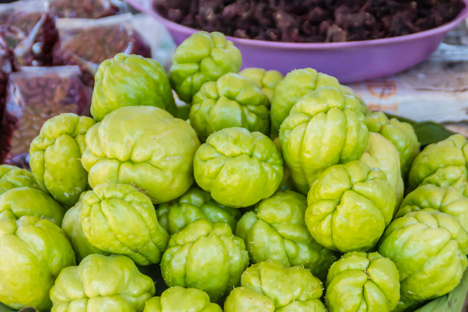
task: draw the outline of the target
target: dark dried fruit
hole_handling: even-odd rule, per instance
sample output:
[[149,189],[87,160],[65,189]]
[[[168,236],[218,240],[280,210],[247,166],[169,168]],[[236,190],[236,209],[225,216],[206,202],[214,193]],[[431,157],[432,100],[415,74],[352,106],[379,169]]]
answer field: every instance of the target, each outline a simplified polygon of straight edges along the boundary
[[[14,62],[14,58],[12,49],[8,47],[1,34],[3,31],[3,27],[0,26],[0,108],[4,106],[5,101],[7,85],[9,76],[11,72],[15,70]],[[5,131],[0,123],[0,143],[2,140],[2,138]],[[0,109],[0,121],[2,118],[2,113]],[[0,147],[1,150],[1,144]]]
[[125,4],[117,1],[105,0],[49,0],[50,8],[54,15],[61,18],[88,18],[92,19],[105,17],[127,12],[128,10]]
[[131,14],[126,14],[97,20],[81,19],[62,19],[57,22],[57,27],[60,37],[59,41],[54,49],[54,65],[79,65],[85,76],[85,79],[89,85],[93,84],[94,75],[100,63],[107,59],[113,58],[117,54],[123,52],[129,54],[137,54],[146,57],[151,57],[151,49],[138,32],[134,30],[131,21]]
[[3,114],[2,128],[4,131],[2,140],[0,160],[4,163],[15,165],[26,168],[30,142],[38,135],[43,124],[48,119],[62,113],[72,113],[89,116],[92,90],[82,82],[80,69],[76,66],[64,66],[62,67],[45,67],[23,68],[21,72],[12,73],[9,79],[7,99],[1,110]]
[[4,28],[3,33],[3,38],[9,47],[13,49],[17,62],[19,66],[47,66],[52,64],[52,50],[57,40],[58,36],[54,19],[50,14],[46,5],[41,1],[30,1],[25,6],[25,2],[16,2],[9,4],[0,4],[0,24]]
[[229,36],[261,40],[292,42],[336,42],[366,40],[398,36],[418,32],[436,27],[451,21],[461,12],[465,5],[464,0],[422,0],[418,1],[400,0],[192,0],[189,6],[185,0],[153,0],[155,10],[165,18],[188,27],[209,31],[219,31]]
[[[8,78],[11,72],[15,71],[15,65],[13,52],[11,48],[9,48],[3,38],[2,33],[4,29],[0,25],[0,107],[2,106],[5,100],[7,83],[8,83]],[[1,119],[1,113],[0,115],[0,121]]]

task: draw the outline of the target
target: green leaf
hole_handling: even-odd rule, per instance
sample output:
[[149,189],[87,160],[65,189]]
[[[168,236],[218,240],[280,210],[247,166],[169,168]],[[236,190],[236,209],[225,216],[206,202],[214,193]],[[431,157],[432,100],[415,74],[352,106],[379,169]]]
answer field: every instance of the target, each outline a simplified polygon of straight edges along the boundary
[[0,311],[3,312],[16,312],[17,310],[12,309],[1,303],[0,304]]
[[401,121],[409,123],[414,127],[417,136],[422,146],[422,147],[427,145],[441,141],[456,133],[451,132],[447,129],[441,124],[432,121],[418,122],[402,117],[386,113],[389,118],[395,118]]
[[[13,309],[8,307],[2,303],[0,303],[0,312],[17,312],[18,310]],[[38,312],[35,308],[31,307],[25,307],[20,310],[18,311],[20,312]]]
[[468,291],[468,271],[465,271],[464,275],[460,283],[453,291],[446,295],[431,301],[422,307],[416,310],[415,312],[459,312],[463,311],[463,307]]

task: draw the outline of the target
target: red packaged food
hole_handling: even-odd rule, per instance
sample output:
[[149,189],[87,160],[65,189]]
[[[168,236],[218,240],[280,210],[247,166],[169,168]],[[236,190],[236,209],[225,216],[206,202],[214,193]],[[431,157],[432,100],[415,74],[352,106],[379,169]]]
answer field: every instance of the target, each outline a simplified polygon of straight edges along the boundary
[[58,19],[56,23],[60,38],[54,50],[54,65],[78,65],[86,75],[86,81],[92,80],[97,69],[100,63],[107,59],[114,57],[117,53],[137,54],[146,57],[151,57],[151,49],[141,36],[134,30],[132,24],[132,14],[122,14],[124,15],[113,16],[95,20],[87,19]]
[[[1,33],[3,32],[3,29],[0,25],[0,107],[4,103],[6,92],[6,88],[8,80],[9,74],[15,69],[14,62],[14,58],[12,49],[8,47]],[[1,120],[1,114],[0,117]]]
[[[3,107],[5,99],[6,93],[6,89],[10,73],[14,70],[14,62],[13,51],[9,48],[1,35],[3,29],[0,25],[0,107]],[[1,143],[4,131],[0,124],[0,141]],[[2,115],[0,110],[0,120],[2,119]]]
[[9,78],[6,102],[3,108],[3,116],[2,125],[5,132],[2,141],[2,162],[23,167],[28,167],[28,156],[30,143],[39,133],[44,122],[54,116],[64,113],[72,113],[89,116],[92,89],[83,83],[80,69],[76,66],[62,66],[58,67],[24,67],[21,72],[12,73]]
[[48,3],[41,1],[20,1],[7,4],[0,4],[0,24],[3,28],[3,39],[13,51],[19,66],[47,66],[52,64],[52,51],[58,37],[54,19],[48,9]]
[[116,0],[49,0],[51,10],[54,15],[61,18],[88,18],[93,19],[116,15],[128,12],[128,8],[126,3]]

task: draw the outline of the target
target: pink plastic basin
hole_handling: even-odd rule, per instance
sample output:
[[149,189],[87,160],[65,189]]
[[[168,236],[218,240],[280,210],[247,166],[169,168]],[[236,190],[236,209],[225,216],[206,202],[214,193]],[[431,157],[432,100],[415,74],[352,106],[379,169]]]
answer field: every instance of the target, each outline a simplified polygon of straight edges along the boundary
[[[294,69],[310,67],[338,78],[341,83],[347,83],[378,78],[394,74],[409,68],[423,61],[434,52],[442,41],[447,32],[455,27],[468,16],[468,0],[464,0],[467,6],[455,20],[436,28],[413,34],[390,38],[372,40],[337,43],[296,43],[274,42],[227,37],[232,40],[241,52],[243,57],[242,68],[253,67],[259,67],[267,69],[275,69],[285,74]],[[166,27],[172,36],[176,44],[179,44],[198,30],[177,24],[166,19],[161,16],[147,5],[142,5],[139,0],[128,0],[130,4],[154,17]]]

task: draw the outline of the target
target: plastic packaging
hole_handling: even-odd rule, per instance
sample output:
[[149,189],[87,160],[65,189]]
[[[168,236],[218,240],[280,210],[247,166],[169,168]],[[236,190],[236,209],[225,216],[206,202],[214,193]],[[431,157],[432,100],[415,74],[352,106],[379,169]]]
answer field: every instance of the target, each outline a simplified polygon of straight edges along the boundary
[[128,6],[124,2],[116,0],[49,0],[49,3],[52,13],[59,18],[88,18],[93,19],[116,15],[128,12]]
[[[10,74],[14,69],[14,62],[13,51],[9,48],[1,35],[3,28],[0,27],[0,108],[4,105],[6,95],[6,91],[8,80]],[[0,142],[2,141],[3,133],[5,132],[0,124]],[[1,112],[0,114],[0,121],[1,119]]]
[[89,116],[92,90],[83,83],[80,70],[77,66],[64,66],[60,67],[26,67],[20,72],[10,74],[6,103],[2,109],[3,113],[2,125],[4,130],[4,135],[2,141],[2,162],[23,167],[28,167],[28,154],[31,141],[38,135],[43,124],[48,119],[62,113],[72,113]]
[[140,13],[132,16],[132,23],[135,30],[139,32],[151,48],[152,58],[162,65],[168,72],[172,61],[172,56],[175,50],[176,46],[171,36],[165,27],[151,16],[147,14]]
[[9,74],[15,69],[14,62],[13,51],[9,48],[1,35],[3,30],[0,26],[0,107],[4,102],[6,94],[6,88],[8,80]]
[[48,3],[43,1],[21,1],[8,4],[0,4],[0,24],[3,28],[3,38],[10,48],[12,48],[19,66],[47,66],[52,64],[52,51],[57,39],[58,34],[55,25],[54,19],[50,13],[48,7]]
[[121,15],[108,17],[96,20],[84,19],[58,19],[56,24],[60,36],[60,40],[54,50],[54,65],[78,65],[86,75],[86,80],[89,82],[93,77],[100,63],[105,60],[113,57],[118,53],[122,52],[130,54],[137,54],[147,57],[151,57],[151,49],[143,39],[132,27],[132,14],[125,14]]

